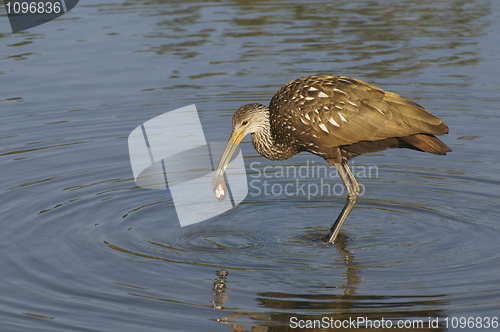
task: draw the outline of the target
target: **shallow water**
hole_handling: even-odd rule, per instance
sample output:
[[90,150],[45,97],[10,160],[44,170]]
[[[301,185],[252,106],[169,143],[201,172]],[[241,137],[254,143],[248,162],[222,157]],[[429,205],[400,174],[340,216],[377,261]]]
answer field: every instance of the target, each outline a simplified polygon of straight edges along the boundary
[[[389,1],[319,2],[279,1],[188,2],[87,0],[60,19],[21,33],[11,34],[4,14],[0,21],[0,100],[2,124],[0,135],[0,213],[0,331],[215,331],[231,330],[291,331],[290,319],[357,319],[424,320],[423,330],[465,330],[451,324],[453,317],[498,317],[500,304],[499,215],[500,182],[498,161],[500,66],[498,53],[500,21],[498,1]],[[245,102],[267,103],[278,87],[295,78],[312,74],[340,74],[361,79],[414,100],[448,123],[450,134],[441,138],[454,151],[443,157],[406,150],[392,150],[356,158],[351,164],[360,171],[372,166],[373,173],[357,175],[365,190],[347,220],[335,245],[326,245],[317,238],[326,233],[344,204],[346,193],[315,195],[310,192],[277,193],[279,188],[297,181],[308,188],[321,188],[322,176],[278,177],[279,166],[318,170],[327,163],[308,153],[275,163],[257,155],[248,137],[241,144],[249,179],[254,181],[244,202],[226,213],[194,225],[180,227],[170,192],[141,189],[134,183],[126,139],[133,129],[155,116],[195,103],[208,142],[228,140],[233,112]],[[438,327],[430,329],[427,321],[438,318]],[[328,176],[331,188],[342,181]]]

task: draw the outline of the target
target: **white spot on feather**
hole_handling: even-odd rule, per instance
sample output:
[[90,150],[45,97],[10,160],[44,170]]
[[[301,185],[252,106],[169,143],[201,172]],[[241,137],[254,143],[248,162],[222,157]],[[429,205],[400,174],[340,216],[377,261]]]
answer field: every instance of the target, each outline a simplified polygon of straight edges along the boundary
[[318,95],[318,97],[323,98],[328,98],[329,96],[323,92],[320,92]]
[[345,79],[339,78],[338,81],[346,82],[347,83],[352,84],[354,83],[350,81]]
[[300,117],[301,122],[307,125],[307,123],[301,118]]
[[347,121],[343,116],[343,115],[339,113],[339,115],[342,121],[347,122]]
[[331,124],[335,126],[340,127],[340,126],[333,118],[329,118],[328,120]]
[[306,114],[305,116],[310,122],[311,120],[309,116],[309,114]]
[[356,107],[358,107],[358,105],[350,101],[348,101],[348,103]]
[[334,90],[332,91],[337,92],[344,94],[347,94],[341,90],[337,88],[332,89]]
[[384,115],[385,118],[386,116],[380,109],[376,108],[375,109],[383,115]]
[[309,91],[316,91],[319,89],[313,88],[315,87],[311,87],[310,86]]
[[329,134],[329,132],[325,125],[322,123],[318,126],[322,129],[322,130]]
[[329,107],[328,106],[324,106],[323,105],[324,109],[329,110]]
[[307,97],[304,99],[308,100],[312,100],[316,98],[312,97]]

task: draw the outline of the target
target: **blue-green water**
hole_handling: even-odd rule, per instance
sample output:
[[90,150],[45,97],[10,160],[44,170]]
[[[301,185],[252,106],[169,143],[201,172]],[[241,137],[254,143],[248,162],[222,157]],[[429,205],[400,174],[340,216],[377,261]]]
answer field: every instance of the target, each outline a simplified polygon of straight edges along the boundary
[[[496,1],[322,1],[233,1],[229,2],[179,1],[84,1],[59,19],[21,33],[12,34],[4,11],[0,17],[0,267],[0,331],[291,331],[290,319],[381,319],[426,321],[423,330],[464,330],[451,324],[453,317],[500,317],[499,185],[500,66],[499,57],[500,4]],[[263,182],[254,183],[245,202],[219,216],[191,226],[180,227],[170,192],[139,189],[134,182],[126,140],[133,129],[157,115],[194,103],[198,109],[207,141],[227,141],[231,130],[231,115],[241,105],[252,102],[267,103],[280,86],[295,78],[314,74],[346,75],[360,79],[415,100],[448,124],[451,133],[441,138],[454,151],[443,157],[406,150],[390,150],[354,159],[354,167],[374,167],[378,172],[359,179],[366,189],[345,224],[336,245],[327,246],[316,239],[328,230],[345,202],[345,195],[265,195]],[[250,179],[266,180],[269,187],[294,183],[295,179],[273,176],[280,166],[327,165],[322,159],[305,153],[285,161],[272,162],[256,154],[248,137],[241,145]],[[300,183],[318,184],[320,179],[311,175]],[[438,318],[440,326],[430,329],[427,321]]]

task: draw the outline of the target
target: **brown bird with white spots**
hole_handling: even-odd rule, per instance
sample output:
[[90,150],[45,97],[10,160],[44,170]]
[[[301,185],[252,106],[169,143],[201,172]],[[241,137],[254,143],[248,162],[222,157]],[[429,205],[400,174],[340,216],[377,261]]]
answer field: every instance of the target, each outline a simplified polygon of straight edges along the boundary
[[292,81],[281,87],[271,100],[269,107],[256,103],[244,105],[237,110],[233,117],[233,131],[214,176],[212,187],[217,198],[224,199],[226,189],[223,175],[235,149],[246,134],[251,133],[254,147],[262,155],[271,160],[285,160],[302,151],[307,151],[322,157],[329,163],[335,166],[348,191],[347,201],[341,213],[331,227],[328,242],[333,243],[338,235],[343,224],[353,207],[360,193],[360,187],[354,175],[348,166],[347,161],[361,154],[376,152],[391,148],[406,148],[441,155],[451,152],[450,148],[434,136],[448,133],[448,126],[421,106],[394,93],[386,91],[359,80],[341,76],[307,76]]

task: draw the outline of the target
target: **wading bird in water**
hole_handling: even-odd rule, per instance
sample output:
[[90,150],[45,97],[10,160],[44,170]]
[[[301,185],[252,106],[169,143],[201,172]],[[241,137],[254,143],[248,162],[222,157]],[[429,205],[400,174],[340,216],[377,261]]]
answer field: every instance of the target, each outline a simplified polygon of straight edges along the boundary
[[271,160],[285,160],[302,151],[308,151],[323,158],[329,163],[335,166],[348,192],[346,204],[331,228],[328,242],[333,243],[357,199],[361,188],[346,161],[359,155],[381,151],[390,148],[405,148],[442,155],[452,151],[434,135],[448,134],[448,126],[421,106],[392,92],[386,91],[359,80],[341,76],[306,76],[292,81],[281,87],[271,100],[269,107],[256,103],[248,104],[239,108],[233,116],[232,133],[213,178],[212,189],[219,200],[223,200],[226,195],[226,187],[223,175],[234,151],[245,135],[251,132],[254,148],[262,155]]

